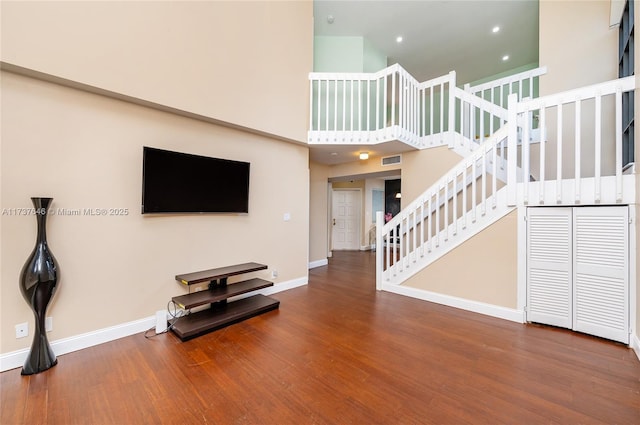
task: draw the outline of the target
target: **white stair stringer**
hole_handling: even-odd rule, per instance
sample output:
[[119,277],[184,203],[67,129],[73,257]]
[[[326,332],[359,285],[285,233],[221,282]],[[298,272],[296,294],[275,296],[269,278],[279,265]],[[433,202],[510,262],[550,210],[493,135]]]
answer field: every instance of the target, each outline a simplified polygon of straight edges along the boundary
[[507,191],[505,186],[496,193],[495,207],[479,205],[475,207],[476,220],[464,223],[465,217],[457,218],[457,232],[447,235],[442,231],[437,241],[433,240],[414,250],[383,273],[381,289],[386,290],[401,284],[414,275],[465,242],[514,210],[516,207],[507,205]]

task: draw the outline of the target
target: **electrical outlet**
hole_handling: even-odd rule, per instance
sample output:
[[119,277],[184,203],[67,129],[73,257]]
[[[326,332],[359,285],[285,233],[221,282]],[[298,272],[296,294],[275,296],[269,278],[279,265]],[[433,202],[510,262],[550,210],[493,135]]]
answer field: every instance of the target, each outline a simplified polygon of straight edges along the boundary
[[17,339],[26,337],[29,335],[28,322],[26,322],[19,324],[15,325],[16,337]]
[[51,332],[53,329],[53,324],[52,317],[50,316],[45,318],[45,331],[47,332]]
[[272,270],[271,277],[272,278],[277,278],[278,276],[278,271],[276,270]]

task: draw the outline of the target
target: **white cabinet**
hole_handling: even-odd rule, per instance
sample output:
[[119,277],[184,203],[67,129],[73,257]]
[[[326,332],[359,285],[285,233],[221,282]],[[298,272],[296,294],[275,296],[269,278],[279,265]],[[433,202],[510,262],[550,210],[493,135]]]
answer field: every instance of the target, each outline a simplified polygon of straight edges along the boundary
[[527,217],[527,320],[567,328],[626,343],[629,342],[629,242],[628,206],[614,207],[560,207],[528,208]]

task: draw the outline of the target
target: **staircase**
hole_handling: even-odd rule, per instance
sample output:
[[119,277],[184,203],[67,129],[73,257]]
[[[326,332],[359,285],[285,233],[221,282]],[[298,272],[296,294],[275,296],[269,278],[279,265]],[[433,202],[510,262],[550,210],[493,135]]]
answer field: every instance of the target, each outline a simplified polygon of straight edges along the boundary
[[446,145],[462,156],[462,160],[388,222],[384,224],[383,213],[378,213],[376,229],[377,265],[377,290],[392,289],[516,208],[523,206],[626,204],[635,202],[635,176],[623,174],[622,153],[622,94],[635,90],[634,76],[543,97],[536,97],[535,78],[547,71],[541,68],[473,87],[457,88],[455,82],[455,72],[420,84],[397,64],[374,74],[310,74],[311,106],[309,144],[338,144],[373,145],[398,140],[417,150]]

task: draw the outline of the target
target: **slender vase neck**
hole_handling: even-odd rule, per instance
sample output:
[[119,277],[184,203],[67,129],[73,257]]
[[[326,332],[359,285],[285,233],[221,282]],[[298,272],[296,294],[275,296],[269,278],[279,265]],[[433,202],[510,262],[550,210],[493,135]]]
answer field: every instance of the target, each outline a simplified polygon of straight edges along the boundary
[[48,210],[49,207],[53,198],[35,197],[31,198],[35,210],[37,221],[37,241],[46,243],[46,222]]
[[37,215],[37,241],[46,243],[47,242],[46,237],[46,222],[47,216],[46,212],[41,214],[39,212]]

